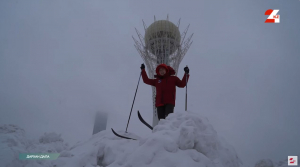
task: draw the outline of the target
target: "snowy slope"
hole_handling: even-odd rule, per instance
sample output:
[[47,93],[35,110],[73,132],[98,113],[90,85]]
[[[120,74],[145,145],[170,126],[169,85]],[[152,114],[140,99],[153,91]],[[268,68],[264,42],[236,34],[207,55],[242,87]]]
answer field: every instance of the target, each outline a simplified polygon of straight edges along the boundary
[[[176,167],[247,167],[241,161],[232,146],[223,139],[217,135],[217,133],[209,123],[207,119],[191,112],[181,112],[168,115],[167,120],[161,120],[150,135],[140,138],[134,134],[125,134],[139,139],[133,140],[122,139],[116,136],[110,131],[103,131],[92,136],[89,140],[80,142],[69,148],[60,136],[54,133],[46,133],[37,141],[27,141],[24,130],[14,125],[8,125],[0,126],[0,138],[1,146],[0,154],[2,159],[0,159],[0,166],[13,166],[38,167],[42,166],[51,167],[94,167],[98,166],[117,167]],[[47,152],[56,152],[60,153],[60,157],[56,160],[18,160],[18,153],[45,153]],[[119,131],[120,135],[123,132]]]
[[207,120],[202,118],[195,114],[183,112],[184,113],[176,113],[172,114],[165,120],[160,121],[158,125],[154,129],[153,133],[150,135],[137,141],[122,139],[115,136],[109,131],[102,132],[93,136],[89,141],[83,142],[76,145],[69,150],[69,153],[73,155],[65,158],[59,158],[60,161],[53,163],[58,166],[82,166],[88,164],[94,167],[98,162],[98,165],[103,166],[118,167],[116,166],[135,167],[139,167],[143,166],[154,167],[161,166],[194,167],[237,167],[241,166],[241,162],[238,157],[233,147],[226,143],[224,139],[220,139],[217,134]]

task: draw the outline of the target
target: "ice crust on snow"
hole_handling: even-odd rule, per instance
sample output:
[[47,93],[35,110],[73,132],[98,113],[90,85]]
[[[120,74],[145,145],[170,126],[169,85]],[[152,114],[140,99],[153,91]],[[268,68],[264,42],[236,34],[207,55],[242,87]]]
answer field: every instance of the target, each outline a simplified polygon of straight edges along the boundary
[[[165,120],[161,120],[159,123],[148,136],[140,137],[132,133],[125,133],[121,131],[116,131],[120,134],[139,139],[135,140],[122,139],[116,136],[109,130],[100,132],[92,136],[89,140],[79,142],[71,147],[62,139],[61,135],[54,133],[46,133],[40,137],[38,141],[32,141],[27,139],[25,135],[25,131],[16,125],[6,125],[0,126],[0,139],[1,145],[0,156],[0,166],[15,167],[15,166],[34,167],[102,167],[166,167],[246,167],[242,163],[233,147],[220,137],[210,124],[207,118],[203,117],[191,112],[177,112],[169,115]],[[59,159],[54,160],[18,160],[18,153],[48,153],[60,153]]]

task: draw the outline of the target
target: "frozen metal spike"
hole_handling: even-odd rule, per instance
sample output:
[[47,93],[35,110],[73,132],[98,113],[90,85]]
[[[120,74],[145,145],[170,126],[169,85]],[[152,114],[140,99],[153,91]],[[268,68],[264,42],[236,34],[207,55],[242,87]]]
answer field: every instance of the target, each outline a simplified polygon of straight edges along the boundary
[[194,42],[189,42],[191,43],[187,44],[182,52],[183,57],[180,59],[182,60],[189,48],[192,44]]
[[190,41],[194,33],[193,34],[192,33],[184,43],[184,45],[188,44]]
[[142,39],[144,39],[144,38],[139,32],[139,31],[135,28],[137,34],[139,38],[140,42],[143,47],[145,47],[145,46]]
[[184,31],[182,35],[180,35],[184,37],[183,38],[180,44],[181,46],[184,40],[190,25],[190,23]]
[[180,18],[177,24],[178,29],[179,29],[180,23],[181,18]]
[[132,37],[135,43],[135,45],[139,47],[140,49],[141,45],[134,37]]
[[142,20],[144,28],[145,33],[147,29],[147,27],[144,21]]

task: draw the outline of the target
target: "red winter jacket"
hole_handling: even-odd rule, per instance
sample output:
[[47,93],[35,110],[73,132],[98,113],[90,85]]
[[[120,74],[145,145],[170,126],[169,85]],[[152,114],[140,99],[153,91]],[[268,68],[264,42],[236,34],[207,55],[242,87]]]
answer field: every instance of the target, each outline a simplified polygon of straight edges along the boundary
[[[144,68],[142,71],[142,77],[145,84],[151,85],[156,87],[156,107],[165,105],[166,104],[173,104],[175,107],[176,91],[176,86],[182,88],[186,87],[186,75],[185,73],[181,81],[177,76],[171,76],[175,74],[175,70],[171,67],[164,64],[161,64],[157,66],[156,71],[157,75],[153,76],[157,79],[149,79],[145,70]],[[164,76],[160,76],[159,71],[160,67],[163,67],[167,69],[166,73]],[[188,76],[187,81],[189,78],[189,74]]]

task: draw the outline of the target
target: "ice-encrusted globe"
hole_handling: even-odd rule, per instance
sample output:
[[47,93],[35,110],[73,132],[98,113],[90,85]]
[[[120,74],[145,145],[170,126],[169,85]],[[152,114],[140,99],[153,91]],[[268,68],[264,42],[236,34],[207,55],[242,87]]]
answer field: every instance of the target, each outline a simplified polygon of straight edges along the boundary
[[171,54],[175,52],[178,47],[180,43],[181,38],[179,30],[177,26],[171,22],[167,20],[158,20],[151,24],[146,30],[145,37],[145,41],[146,47],[152,54],[157,55],[164,53],[167,54]]

